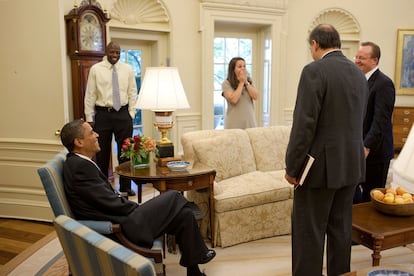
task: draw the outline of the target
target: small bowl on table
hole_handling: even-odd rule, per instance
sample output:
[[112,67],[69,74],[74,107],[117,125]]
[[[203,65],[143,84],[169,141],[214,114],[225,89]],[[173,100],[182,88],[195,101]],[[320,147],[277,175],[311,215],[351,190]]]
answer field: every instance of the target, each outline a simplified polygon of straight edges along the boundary
[[413,216],[414,214],[414,203],[386,203],[380,200],[375,198],[373,195],[373,191],[376,190],[380,190],[384,195],[386,190],[385,188],[376,188],[370,191],[371,200],[376,210],[389,215],[400,216]]
[[166,164],[166,165],[171,171],[176,172],[186,171],[190,163],[185,161],[171,161]]

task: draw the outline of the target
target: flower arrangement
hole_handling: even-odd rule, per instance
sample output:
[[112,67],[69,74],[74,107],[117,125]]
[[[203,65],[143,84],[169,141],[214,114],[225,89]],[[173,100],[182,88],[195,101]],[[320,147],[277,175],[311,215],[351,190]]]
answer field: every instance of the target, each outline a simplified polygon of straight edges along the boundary
[[149,137],[142,135],[135,135],[134,137],[130,137],[125,139],[121,149],[121,157],[126,158],[131,160],[131,164],[135,165],[142,164],[149,164],[149,152],[153,152],[158,156],[158,151],[155,140],[154,140]]

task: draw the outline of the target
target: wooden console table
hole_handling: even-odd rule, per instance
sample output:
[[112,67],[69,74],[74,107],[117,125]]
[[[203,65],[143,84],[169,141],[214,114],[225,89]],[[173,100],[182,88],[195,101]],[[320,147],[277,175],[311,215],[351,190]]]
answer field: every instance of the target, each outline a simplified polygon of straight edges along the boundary
[[364,203],[353,205],[352,232],[352,240],[357,243],[365,246],[373,250],[372,259],[372,266],[380,266],[381,251],[388,249],[406,245],[414,242],[414,216],[404,217],[400,217],[383,214],[377,211],[371,202]]
[[414,107],[407,107],[395,106],[393,113],[393,127],[394,143],[394,147],[396,152],[400,152],[405,143],[406,139],[414,122]]
[[150,162],[149,168],[139,169],[131,169],[130,163],[129,161],[121,164],[115,168],[115,173],[126,178],[133,180],[138,187],[138,203],[141,203],[142,199],[142,184],[152,183],[153,187],[162,193],[170,189],[180,191],[182,192],[192,190],[209,189],[209,207],[210,217],[211,239],[212,248],[215,246],[214,239],[215,232],[214,223],[214,182],[216,171],[208,167],[199,165],[199,166],[183,171],[175,172],[170,171],[167,167],[161,167],[156,164],[156,162]]

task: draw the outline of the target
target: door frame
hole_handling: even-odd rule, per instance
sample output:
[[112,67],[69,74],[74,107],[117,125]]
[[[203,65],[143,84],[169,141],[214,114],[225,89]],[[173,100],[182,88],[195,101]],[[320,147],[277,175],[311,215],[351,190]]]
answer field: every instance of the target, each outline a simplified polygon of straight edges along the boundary
[[272,59],[271,81],[272,85],[270,93],[271,97],[271,111],[269,121],[270,125],[281,123],[283,119],[283,109],[284,97],[282,92],[285,85],[285,72],[281,69],[285,65],[287,36],[284,30],[287,23],[286,11],[281,9],[265,9],[257,7],[250,7],[209,3],[201,3],[200,23],[202,52],[201,63],[201,68],[202,112],[201,125],[203,129],[212,129],[214,125],[214,104],[212,91],[214,91],[213,83],[214,69],[213,65],[214,55],[214,39],[216,31],[216,23],[221,22],[228,22],[232,24],[237,24],[255,26],[260,26],[270,37],[263,35],[262,39],[266,38],[271,39],[273,44]]

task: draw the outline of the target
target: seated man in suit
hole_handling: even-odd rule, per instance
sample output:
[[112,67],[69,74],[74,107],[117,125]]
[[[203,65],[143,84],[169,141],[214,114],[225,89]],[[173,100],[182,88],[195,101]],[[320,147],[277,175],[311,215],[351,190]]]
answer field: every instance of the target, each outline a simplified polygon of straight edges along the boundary
[[138,245],[150,248],[156,238],[166,233],[174,235],[181,251],[180,265],[186,267],[188,276],[206,275],[199,270],[198,264],[205,264],[215,257],[215,251],[207,248],[201,236],[197,222],[187,201],[178,191],[168,191],[140,205],[120,196],[112,187],[106,177],[92,160],[95,155],[100,149],[98,141],[98,135],[87,122],[76,120],[66,124],[61,131],[61,142],[69,151],[63,167],[63,174],[65,182],[65,191],[72,211],[77,219],[107,220],[120,224],[127,238]]

